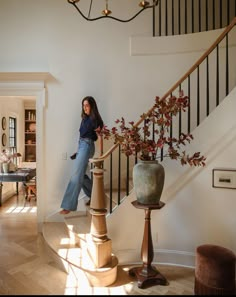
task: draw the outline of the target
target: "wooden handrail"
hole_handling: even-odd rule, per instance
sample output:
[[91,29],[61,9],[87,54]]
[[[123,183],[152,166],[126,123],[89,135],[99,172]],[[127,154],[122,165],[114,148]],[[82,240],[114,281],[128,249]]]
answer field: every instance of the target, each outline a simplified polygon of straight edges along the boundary
[[[232,29],[236,24],[236,16],[232,21],[219,36],[215,41],[209,48],[196,62],[168,91],[161,97],[161,101],[167,98],[193,71],[197,68],[216,47],[225,37]],[[120,145],[117,143],[112,146],[106,153],[102,154],[99,158],[91,159],[90,158],[90,162],[94,162],[103,161]],[[133,125],[136,127],[140,125],[153,111],[156,107],[153,107],[147,111],[148,112],[142,115],[144,116],[141,116],[139,121],[138,121]]]
[[105,153],[101,155],[97,158],[92,158],[88,160],[92,163],[95,163],[100,161],[104,161],[110,154],[111,156],[111,153],[120,145],[118,144],[119,143],[115,144]]
[[[216,40],[209,48],[196,62],[177,82],[163,95],[161,99],[163,100],[167,98],[186,78],[201,64],[204,60],[215,48],[224,38],[231,30],[236,24],[236,16],[233,20],[225,29]],[[139,121],[135,124],[135,126],[139,126],[148,115],[151,114],[155,107],[153,107],[144,115],[146,116],[141,117]]]

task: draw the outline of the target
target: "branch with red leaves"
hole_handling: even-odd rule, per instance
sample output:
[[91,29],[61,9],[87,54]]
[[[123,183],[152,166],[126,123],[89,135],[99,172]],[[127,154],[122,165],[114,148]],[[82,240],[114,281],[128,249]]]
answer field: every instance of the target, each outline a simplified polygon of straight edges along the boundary
[[124,118],[118,119],[115,121],[116,125],[110,129],[106,126],[104,126],[100,133],[103,135],[104,139],[113,139],[115,144],[119,143],[121,147],[121,152],[128,156],[132,155],[137,156],[143,160],[153,160],[158,158],[157,155],[158,151],[162,150],[164,151],[167,146],[166,153],[164,153],[163,157],[168,157],[174,160],[180,160],[181,165],[200,166],[205,166],[205,162],[206,158],[198,152],[196,152],[190,156],[180,149],[192,140],[194,140],[192,134],[181,133],[179,138],[171,137],[169,136],[170,132],[169,131],[172,123],[173,117],[177,115],[180,111],[185,112],[187,107],[189,106],[189,98],[182,94],[178,97],[172,96],[164,100],[160,99],[160,97],[156,97],[154,105],[150,113],[141,115],[141,117],[144,121],[144,125],[141,127],[135,125],[133,121],[129,121],[127,125]]

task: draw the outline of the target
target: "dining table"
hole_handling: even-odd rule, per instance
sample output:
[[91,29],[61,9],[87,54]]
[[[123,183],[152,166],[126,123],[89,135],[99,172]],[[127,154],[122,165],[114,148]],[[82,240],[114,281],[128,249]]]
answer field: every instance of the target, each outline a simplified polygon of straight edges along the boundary
[[[24,189],[26,189],[26,185],[25,183],[29,181],[36,176],[36,168],[19,168],[15,171],[6,173],[0,172],[0,206],[2,206],[2,195],[3,183],[8,182],[16,182],[16,193],[18,196],[19,192],[19,183],[22,183],[24,187]],[[26,199],[27,197],[27,192],[26,194]]]

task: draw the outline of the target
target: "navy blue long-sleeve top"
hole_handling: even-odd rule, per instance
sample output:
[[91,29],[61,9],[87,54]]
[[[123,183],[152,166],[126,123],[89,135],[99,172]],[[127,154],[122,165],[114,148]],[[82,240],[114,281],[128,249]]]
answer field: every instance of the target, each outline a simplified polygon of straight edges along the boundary
[[103,122],[100,120],[94,120],[90,117],[89,116],[85,116],[82,120],[81,123],[79,131],[80,131],[80,137],[83,138],[88,138],[93,140],[94,141],[98,140],[96,139],[98,138],[95,130],[99,127],[102,128],[103,126]]

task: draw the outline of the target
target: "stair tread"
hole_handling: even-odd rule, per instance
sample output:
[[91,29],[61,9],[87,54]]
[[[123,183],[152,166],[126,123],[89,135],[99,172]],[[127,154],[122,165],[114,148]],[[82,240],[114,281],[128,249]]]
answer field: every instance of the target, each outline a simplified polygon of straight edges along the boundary
[[70,237],[68,229],[64,222],[48,222],[43,224],[43,235],[46,241],[53,251],[59,256],[71,264],[77,267],[86,271],[93,272],[105,272],[111,270],[118,265],[118,261],[116,257],[112,255],[110,264],[101,268],[95,268],[94,264],[89,255],[85,249],[81,249],[76,243],[74,238]]
[[91,216],[89,215],[85,216],[81,216],[79,217],[77,216],[65,217],[65,222],[68,229],[72,232],[78,235],[81,234],[79,235],[85,234],[83,235],[90,233]]

